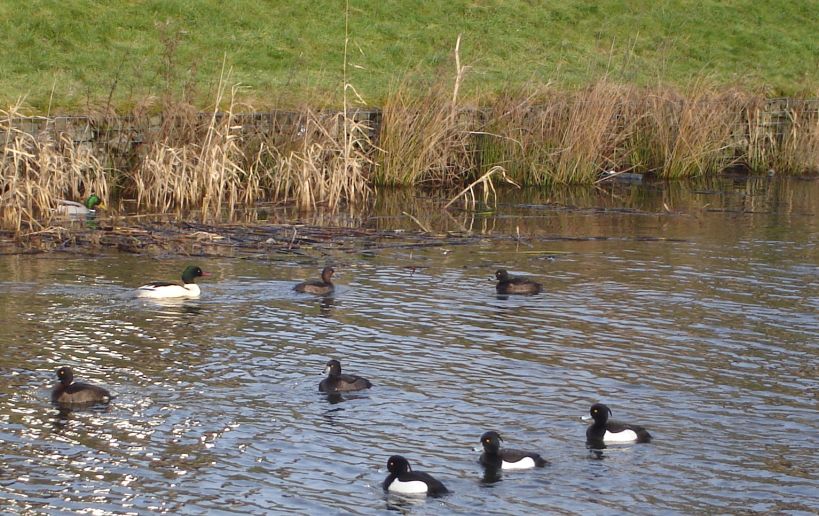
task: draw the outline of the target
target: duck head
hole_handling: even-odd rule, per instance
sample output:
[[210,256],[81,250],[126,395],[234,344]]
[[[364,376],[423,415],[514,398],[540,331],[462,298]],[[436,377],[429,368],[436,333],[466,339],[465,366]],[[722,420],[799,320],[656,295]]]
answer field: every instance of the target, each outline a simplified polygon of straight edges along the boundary
[[595,422],[599,424],[605,424],[612,412],[610,408],[604,404],[600,403],[596,403],[591,406],[590,411],[590,415]]
[[56,372],[58,380],[62,383],[62,385],[66,387],[70,386],[73,381],[73,372],[71,368],[67,366],[64,366],[59,368]]
[[412,470],[411,469],[408,460],[402,456],[398,455],[393,455],[388,459],[387,464],[387,468],[391,474],[398,475]]
[[484,433],[481,437],[481,442],[485,451],[492,454],[497,453],[500,448],[500,442],[503,440],[499,433],[494,431],[489,431]]

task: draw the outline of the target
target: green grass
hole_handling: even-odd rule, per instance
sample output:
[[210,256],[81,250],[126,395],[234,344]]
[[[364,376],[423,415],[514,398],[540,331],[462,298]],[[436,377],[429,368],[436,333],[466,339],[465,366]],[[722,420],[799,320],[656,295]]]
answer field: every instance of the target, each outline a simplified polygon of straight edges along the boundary
[[[431,76],[450,60],[457,34],[462,34],[461,60],[471,67],[463,86],[462,97],[495,94],[530,81],[541,83],[551,81],[568,88],[584,85],[607,73],[615,80],[645,86],[662,82],[684,87],[696,78],[774,95],[814,96],[819,90],[819,19],[816,0],[761,2],[757,0],[589,0],[581,1],[459,0],[420,2],[416,0],[350,1],[350,80],[369,105],[380,106],[394,83],[410,71]],[[28,112],[74,112],[105,107],[111,94],[114,108],[121,111],[152,97],[179,96],[187,83],[191,101],[203,109],[212,100],[224,57],[232,70],[232,81],[246,86],[242,97],[256,109],[296,106],[307,103],[313,107],[340,106],[345,16],[344,1],[300,0],[261,2],[257,0],[135,0],[118,2],[83,0],[8,0],[0,4],[0,27],[7,45],[0,63],[0,108],[23,98]]]

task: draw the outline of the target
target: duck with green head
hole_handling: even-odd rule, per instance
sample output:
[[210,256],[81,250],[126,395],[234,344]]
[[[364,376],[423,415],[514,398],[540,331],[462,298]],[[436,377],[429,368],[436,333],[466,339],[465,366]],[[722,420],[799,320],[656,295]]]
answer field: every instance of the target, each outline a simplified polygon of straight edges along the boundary
[[181,298],[195,298],[200,296],[200,288],[195,282],[196,277],[208,276],[199,266],[189,266],[182,272],[182,283],[163,281],[156,281],[139,287],[136,292],[136,296],[142,298],[160,299]]
[[57,212],[64,215],[90,215],[96,212],[97,208],[104,210],[105,206],[100,197],[95,194],[92,194],[82,203],[66,200],[57,200]]

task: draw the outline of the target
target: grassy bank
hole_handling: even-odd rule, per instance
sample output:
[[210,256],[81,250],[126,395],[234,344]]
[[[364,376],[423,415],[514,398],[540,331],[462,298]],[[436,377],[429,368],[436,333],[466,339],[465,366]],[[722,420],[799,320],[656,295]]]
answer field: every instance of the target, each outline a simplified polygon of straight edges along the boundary
[[[552,83],[561,88],[585,87],[605,74],[616,81],[639,86],[654,86],[661,82],[680,89],[694,78],[706,78],[718,87],[737,87],[771,96],[812,96],[819,90],[819,21],[814,0],[785,0],[777,2],[703,0],[699,1],[595,0],[572,2],[483,1],[419,2],[411,0],[349,1],[350,66],[348,79],[368,105],[381,107],[388,99],[391,88],[410,72],[429,81],[447,60],[458,34],[463,34],[462,60],[471,67],[461,86],[464,97],[480,99],[499,95],[529,83]],[[137,107],[158,109],[163,96],[185,93],[197,108],[205,109],[215,101],[223,59],[232,69],[235,82],[244,85],[237,99],[260,109],[310,106],[316,108],[341,106],[343,49],[345,38],[345,2],[293,0],[288,2],[185,0],[127,2],[14,0],[0,4],[0,21],[6,44],[0,76],[0,106],[9,106],[24,98],[21,108],[28,113],[84,112],[112,107],[119,113]]]

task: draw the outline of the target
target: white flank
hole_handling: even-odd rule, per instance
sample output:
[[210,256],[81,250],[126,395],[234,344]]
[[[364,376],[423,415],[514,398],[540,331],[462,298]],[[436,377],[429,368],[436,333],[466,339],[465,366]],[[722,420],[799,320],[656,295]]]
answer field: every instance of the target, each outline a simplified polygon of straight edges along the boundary
[[59,203],[57,207],[57,213],[63,215],[85,215],[91,213],[92,211],[87,209],[84,205],[76,202],[62,200],[64,201],[58,201]]
[[535,467],[535,461],[530,457],[525,457],[518,461],[513,463],[505,461],[502,461],[502,469],[505,470],[528,469]]
[[396,478],[389,486],[387,490],[402,494],[422,494],[427,493],[428,487],[426,483],[422,481],[416,481],[402,482]]
[[200,289],[197,284],[191,283],[184,286],[180,285],[171,285],[159,286],[145,285],[137,289],[136,296],[140,298],[162,299],[173,298],[194,298],[200,296]]
[[608,429],[605,433],[603,438],[604,442],[629,442],[637,440],[637,434],[633,430],[628,429],[615,433],[609,432]]

